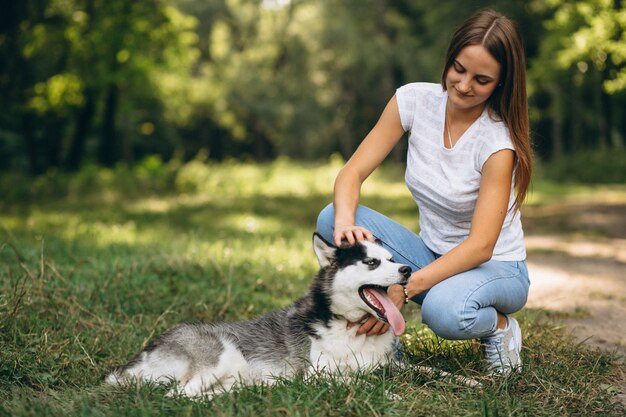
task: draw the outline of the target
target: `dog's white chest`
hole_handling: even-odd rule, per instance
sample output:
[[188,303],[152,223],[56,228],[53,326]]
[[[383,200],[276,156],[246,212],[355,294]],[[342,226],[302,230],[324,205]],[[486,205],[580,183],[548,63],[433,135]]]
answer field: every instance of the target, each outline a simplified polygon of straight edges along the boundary
[[375,336],[357,335],[358,325],[348,330],[345,321],[332,321],[329,328],[320,324],[316,329],[320,338],[312,338],[310,357],[313,372],[325,371],[367,369],[387,364],[390,360],[393,354],[395,335],[390,331],[382,335]]

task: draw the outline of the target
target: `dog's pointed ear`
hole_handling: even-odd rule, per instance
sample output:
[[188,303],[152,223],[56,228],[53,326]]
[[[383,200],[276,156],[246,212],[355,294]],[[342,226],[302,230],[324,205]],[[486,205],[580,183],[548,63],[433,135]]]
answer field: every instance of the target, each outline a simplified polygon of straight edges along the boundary
[[319,234],[316,231],[313,235],[313,247],[319,263],[321,267],[325,267],[330,265],[335,258],[335,254],[336,248],[328,242]]

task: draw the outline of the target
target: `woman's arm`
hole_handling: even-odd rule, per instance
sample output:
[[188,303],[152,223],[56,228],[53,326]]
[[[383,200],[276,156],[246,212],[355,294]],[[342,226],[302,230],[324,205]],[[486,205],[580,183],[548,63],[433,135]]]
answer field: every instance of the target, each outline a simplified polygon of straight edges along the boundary
[[[408,296],[412,297],[430,288],[447,278],[475,267],[491,259],[498,238],[507,212],[514,161],[514,152],[510,150],[502,150],[490,156],[483,166],[483,170],[479,193],[468,238],[463,242],[427,266],[413,273],[407,286]],[[394,301],[399,302],[400,295],[396,288]]]
[[[479,193],[468,238],[463,242],[435,261],[421,269],[413,273],[406,287],[409,299],[419,294],[451,276],[471,269],[491,259],[498,238],[505,218],[509,199],[514,159],[514,153],[510,150],[503,150],[492,154],[484,164]],[[384,333],[388,329],[388,325],[377,322],[371,317],[359,329],[357,333],[371,335]],[[400,284],[388,288],[388,294],[399,309],[403,307],[405,295]]]
[[343,238],[351,244],[363,239],[374,240],[371,232],[361,227],[355,226],[355,214],[359,199],[361,186],[365,180],[382,162],[401,138],[404,133],[400,117],[395,94],[388,103],[375,126],[364,139],[355,152],[338,174],[335,182],[333,203],[335,212],[334,237],[334,243],[339,247]]

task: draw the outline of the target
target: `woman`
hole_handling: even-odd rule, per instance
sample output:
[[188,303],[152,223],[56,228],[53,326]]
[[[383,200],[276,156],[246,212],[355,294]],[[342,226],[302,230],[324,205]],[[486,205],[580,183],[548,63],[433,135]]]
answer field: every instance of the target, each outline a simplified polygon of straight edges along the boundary
[[[422,320],[440,337],[457,340],[479,338],[483,343],[488,370],[493,373],[507,374],[513,369],[520,369],[521,332],[518,322],[509,315],[525,306],[529,287],[525,248],[519,210],[530,182],[531,162],[525,77],[525,59],[521,37],[515,24],[503,15],[488,10],[479,12],[466,21],[454,34],[447,53],[441,84],[415,83],[400,87],[387,105],[378,121],[336,178],[333,203],[320,212],[317,229],[324,237],[338,245],[345,240],[351,244],[362,239],[379,239],[393,254],[396,261],[412,266],[413,273],[406,287],[395,286],[387,290],[399,309],[408,298],[422,305]],[[361,184],[380,164],[406,131],[410,132],[405,180],[419,208],[420,236],[379,213],[358,204]],[[388,331],[388,325],[370,317],[359,326],[358,334],[376,335]]]

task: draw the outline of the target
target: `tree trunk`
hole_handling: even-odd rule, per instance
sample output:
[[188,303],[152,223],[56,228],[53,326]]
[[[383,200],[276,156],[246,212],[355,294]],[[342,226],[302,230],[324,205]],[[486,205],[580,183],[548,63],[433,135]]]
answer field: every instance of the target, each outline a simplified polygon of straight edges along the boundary
[[95,95],[93,91],[86,91],[85,93],[86,97],[84,107],[79,111],[76,125],[76,129],[70,145],[70,148],[64,166],[71,171],[75,171],[79,169],[81,164],[85,148],[86,141],[93,119],[95,112]]
[[568,93],[561,91],[561,96],[563,97],[567,94],[566,100],[569,102],[569,110],[570,124],[571,128],[570,133],[571,141],[568,149],[564,149],[569,153],[573,153],[582,149],[583,138],[582,134],[584,129],[583,119],[580,109],[584,100],[582,94],[582,87],[575,85],[570,78],[569,86],[568,84],[567,89]]
[[61,155],[64,129],[67,119],[56,114],[52,113],[46,118],[45,125],[44,141],[42,145],[45,155],[45,165],[44,170],[54,167],[56,168],[60,167],[62,158]]
[[34,130],[35,122],[35,117],[31,114],[26,112],[22,114],[21,136],[23,137],[29,166],[29,170],[32,175],[38,175],[44,172],[43,171],[39,157],[40,153],[38,147],[36,137]]
[[257,120],[254,124],[255,125],[253,141],[253,148],[254,156],[255,160],[263,162],[271,159],[275,156],[274,148],[273,144],[264,133],[264,129],[261,123]]
[[116,126],[115,127],[117,109],[119,96],[119,88],[115,83],[111,83],[107,89],[100,142],[99,153],[99,162],[105,166],[113,166],[116,161],[117,153]]
[[209,151],[209,158],[213,160],[220,161],[224,160],[225,154],[222,139],[222,133],[209,119],[205,119],[200,122],[199,127],[200,136],[204,145]]
[[600,109],[599,122],[601,126],[600,139],[600,147],[603,149],[611,145],[612,119],[612,110],[611,99],[610,95],[606,93],[602,87],[598,90],[600,90]]
[[556,82],[550,89],[551,98],[552,116],[552,132],[551,136],[552,142],[552,159],[560,159],[563,155],[563,119],[564,115],[563,108],[563,99],[562,95],[563,93],[561,87]]
[[133,120],[130,113],[126,112],[122,112],[120,119],[120,129],[118,129],[118,135],[120,139],[121,155],[122,160],[129,166],[134,162],[133,141]]

